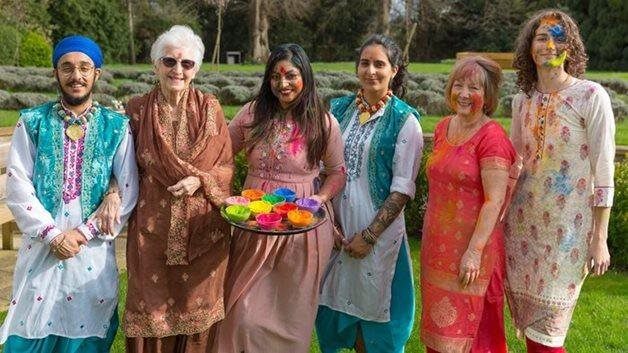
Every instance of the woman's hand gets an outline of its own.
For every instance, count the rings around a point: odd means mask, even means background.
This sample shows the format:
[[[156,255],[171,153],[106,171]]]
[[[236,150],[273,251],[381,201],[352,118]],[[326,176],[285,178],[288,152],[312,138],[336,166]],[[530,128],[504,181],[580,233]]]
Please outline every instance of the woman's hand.
[[[96,213],[94,217],[98,221],[99,227],[102,232],[106,234],[113,235],[115,225],[121,223],[120,216],[120,210],[121,200],[120,196],[118,192],[110,192],[105,196]]]
[[[351,257],[359,259],[363,259],[369,253],[372,248],[372,246],[367,243],[362,237],[361,233],[356,233],[352,239],[348,244],[344,245],[344,249],[347,254]]]
[[[610,256],[606,240],[598,239],[594,239],[589,247],[587,261],[587,265],[591,271],[592,275],[599,276],[604,274],[608,269],[610,265]]]
[[[348,245],[349,243],[344,236],[344,235],[341,228],[337,223],[333,222],[332,225],[333,229],[332,233],[334,238],[334,248],[335,250],[339,250],[344,246]]]
[[[482,252],[476,249],[470,249],[468,248],[463,255],[461,259],[459,271],[459,280],[463,288],[466,287],[472,283],[479,277]]]
[[[184,178],[177,183],[167,188],[167,191],[171,192],[175,197],[179,197],[185,195],[191,196],[201,185],[200,179],[195,176],[189,176]]]

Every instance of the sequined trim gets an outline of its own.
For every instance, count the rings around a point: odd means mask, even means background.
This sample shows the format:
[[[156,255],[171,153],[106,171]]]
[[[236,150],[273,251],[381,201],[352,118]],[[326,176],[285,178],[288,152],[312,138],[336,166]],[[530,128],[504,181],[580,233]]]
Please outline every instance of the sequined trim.
[[[125,311],[125,334],[130,337],[161,337],[179,335],[190,335],[208,330],[215,323],[225,318],[223,298],[221,297],[216,303],[212,309],[200,309],[192,312],[176,313],[168,310],[165,314],[157,313],[145,313]]]

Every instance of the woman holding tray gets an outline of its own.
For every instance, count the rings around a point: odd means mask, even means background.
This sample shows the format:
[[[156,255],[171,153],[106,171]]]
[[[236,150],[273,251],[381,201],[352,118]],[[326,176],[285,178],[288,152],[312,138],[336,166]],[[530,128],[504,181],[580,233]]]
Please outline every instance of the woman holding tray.
[[[253,101],[245,105],[229,125],[234,155],[244,149],[248,163],[248,173],[244,187],[261,189],[269,193],[281,186],[295,190],[297,197],[311,197],[325,204],[344,186],[345,178],[342,140],[337,122],[324,109],[315,89],[315,84],[309,60],[302,48],[295,44],[284,44],[275,49],[270,55],[260,91]],[[333,246],[332,223],[328,221],[312,231],[289,236],[272,236],[238,230],[233,233],[225,290],[226,318],[219,326],[214,347],[214,352],[262,352],[271,350],[275,352],[308,352],[317,306],[320,281]],[[317,190],[321,161],[327,178]]]
[[[337,232],[336,246],[324,278],[316,326],[321,349],[325,353],[337,352],[340,348],[355,348],[357,352],[382,353],[402,352],[411,330],[414,316],[414,295],[411,266],[403,212],[404,206],[415,194],[415,179],[419,170],[423,143],[418,112],[400,99],[405,90],[404,79],[407,72],[399,47],[390,38],[375,34],[363,44],[356,62],[356,72],[362,87],[358,93],[332,100],[331,111],[339,121],[345,143],[344,156],[347,167],[347,181],[341,194],[332,202],[345,239]]]

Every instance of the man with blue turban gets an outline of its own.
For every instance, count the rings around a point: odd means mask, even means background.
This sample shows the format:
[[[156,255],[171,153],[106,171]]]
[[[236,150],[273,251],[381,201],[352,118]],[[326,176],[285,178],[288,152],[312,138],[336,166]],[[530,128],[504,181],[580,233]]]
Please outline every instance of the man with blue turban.
[[[7,164],[7,204],[23,234],[15,268],[11,302],[3,325],[0,329],[0,344],[4,344],[4,353],[85,353],[109,351],[118,326],[117,304],[118,292],[118,274],[113,241],[135,205],[139,191],[133,142],[126,117],[93,101],[92,90],[101,73],[103,58],[100,48],[93,40],[83,36],[70,36],[61,40],[54,49],[52,62],[60,93],[58,100],[21,111],[13,136]],[[112,175],[118,181],[122,201],[120,213],[122,222],[111,229],[101,224],[95,215],[107,192]]]

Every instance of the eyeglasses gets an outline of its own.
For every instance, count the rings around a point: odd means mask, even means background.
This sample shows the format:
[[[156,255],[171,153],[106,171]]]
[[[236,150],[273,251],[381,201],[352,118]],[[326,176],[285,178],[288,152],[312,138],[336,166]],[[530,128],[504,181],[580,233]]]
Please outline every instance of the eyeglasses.
[[[78,68],[80,76],[85,77],[89,76],[91,74],[95,67],[90,65],[82,65],[78,66],[68,65],[62,65],[58,70],[61,74],[67,77],[71,77]]]
[[[172,68],[175,67],[178,62],[180,62],[183,69],[186,70],[190,70],[194,68],[195,67],[195,63],[193,60],[187,59],[178,60],[172,57],[170,57],[164,56],[166,57],[161,57],[160,60],[164,66],[168,68]]]

